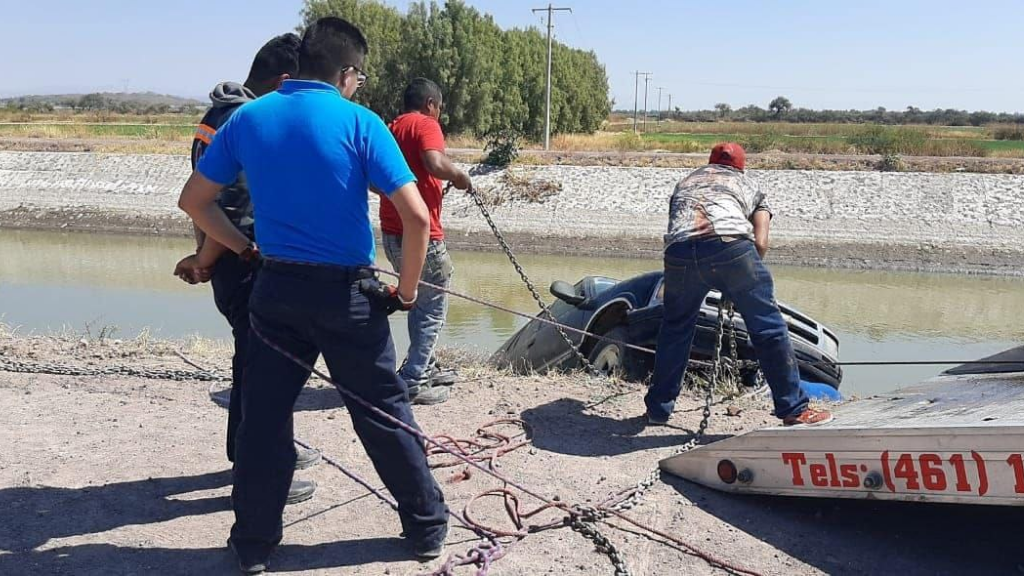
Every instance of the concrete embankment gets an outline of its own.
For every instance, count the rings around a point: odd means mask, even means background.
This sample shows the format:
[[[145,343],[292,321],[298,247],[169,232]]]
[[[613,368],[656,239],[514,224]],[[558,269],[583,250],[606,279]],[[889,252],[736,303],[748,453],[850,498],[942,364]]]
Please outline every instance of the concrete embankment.
[[[1024,262],[1024,176],[997,174],[949,174],[774,170],[750,172],[766,188],[775,210],[772,261],[791,264],[1004,274],[1021,274]],[[688,169],[551,165],[516,167],[475,176],[476,185],[495,203],[494,219],[520,251],[621,256],[657,256],[667,221],[667,200],[675,183]],[[182,156],[25,152],[0,152],[0,226],[93,231],[186,235],[191,231],[187,220],[174,204],[189,171],[188,160]],[[455,192],[448,196],[445,219],[452,247],[494,250],[496,244],[480,214],[466,195]],[[376,201],[371,197],[371,212],[375,213]]]

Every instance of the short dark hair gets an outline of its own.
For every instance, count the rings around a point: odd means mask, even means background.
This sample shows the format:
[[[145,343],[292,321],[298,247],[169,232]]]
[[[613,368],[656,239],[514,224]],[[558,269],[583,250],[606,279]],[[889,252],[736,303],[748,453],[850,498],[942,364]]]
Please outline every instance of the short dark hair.
[[[440,106],[442,99],[442,94],[439,86],[429,78],[419,77],[412,80],[408,85],[404,93],[403,102],[405,111],[421,110],[426,104],[428,99],[434,99]]]
[[[299,68],[303,77],[321,80],[332,80],[345,67],[358,64],[368,51],[368,42],[358,27],[343,19],[335,17],[325,17],[319,19],[307,28],[302,38],[299,50]]]
[[[300,39],[295,33],[287,33],[275,37],[262,46],[254,58],[246,83],[260,84],[265,83],[286,73],[291,77],[297,77],[299,68],[299,51]]]

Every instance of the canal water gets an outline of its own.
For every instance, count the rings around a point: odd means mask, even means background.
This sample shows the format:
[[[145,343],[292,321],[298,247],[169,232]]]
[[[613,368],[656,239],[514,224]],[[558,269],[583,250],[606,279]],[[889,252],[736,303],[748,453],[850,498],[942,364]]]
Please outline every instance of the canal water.
[[[229,338],[229,329],[213,306],[209,285],[189,286],[172,276],[173,265],[193,248],[188,239],[0,230],[0,320],[23,334],[67,330],[96,333],[109,325],[118,328],[115,337],[130,338],[146,328],[156,337],[177,338],[195,334],[212,338]],[[841,360],[967,360],[1000,351],[1024,341],[1024,331],[1016,317],[1024,307],[1024,280],[1008,278],[774,267],[778,298],[832,328],[839,335]],[[537,310],[529,294],[504,256],[498,253],[454,252],[456,289],[533,315]],[[516,316],[453,298],[441,342],[489,354],[525,322]],[[522,256],[520,261],[537,286],[544,288],[557,279],[573,282],[586,275],[599,274],[622,279],[661,267],[656,260],[549,256]],[[842,388],[845,393],[863,395],[893,390],[939,373],[943,366],[848,367]],[[404,316],[394,315],[393,328],[400,351],[407,345]]]

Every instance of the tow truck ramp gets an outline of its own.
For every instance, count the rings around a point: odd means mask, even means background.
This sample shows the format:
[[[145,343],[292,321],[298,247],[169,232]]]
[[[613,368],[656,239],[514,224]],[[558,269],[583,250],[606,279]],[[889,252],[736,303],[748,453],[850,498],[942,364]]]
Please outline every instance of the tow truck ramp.
[[[994,505],[1024,506],[1024,372],[993,374],[955,374],[947,373],[918,386],[837,406],[834,421],[818,427],[766,428],[724,440],[660,461],[661,470],[709,487],[729,492],[828,498],[849,498]]]

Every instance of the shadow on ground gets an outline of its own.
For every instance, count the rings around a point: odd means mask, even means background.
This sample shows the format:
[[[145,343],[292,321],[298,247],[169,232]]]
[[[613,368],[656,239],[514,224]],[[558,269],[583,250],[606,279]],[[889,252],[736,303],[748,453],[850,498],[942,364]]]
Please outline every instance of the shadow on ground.
[[[136,548],[102,544],[85,544],[51,549],[45,551],[17,553],[0,556],[0,574],[10,575],[33,574],[73,574],[77,576],[156,574],[166,575],[221,574],[238,574],[238,569],[233,555],[226,547],[198,549],[181,549],[142,547]],[[410,559],[410,553],[403,548],[398,538],[376,538],[370,539],[342,541],[315,545],[282,545],[275,552],[269,564],[273,571],[295,571],[340,568],[378,562],[392,562]]]
[[[5,519],[0,525],[0,549],[16,552],[27,552],[44,544],[51,539],[104,532],[122,526],[163,522],[181,517],[207,514],[230,510],[230,504],[227,496],[192,499],[174,499],[176,495],[228,487],[231,482],[231,472],[227,470],[200,475],[150,479],[76,488],[39,486],[7,488],[0,490],[0,507]],[[7,556],[0,556],[0,562],[4,562]],[[0,574],[8,573],[0,568]]]
[[[702,510],[803,562],[829,574],[898,574],[902,576],[951,574],[1024,574],[1024,549],[1021,544],[1024,510],[1014,507],[975,506],[848,500],[734,495],[718,492],[666,474],[666,482]]]
[[[227,488],[231,480],[230,470],[200,475],[150,479],[79,488],[48,487],[44,486],[0,489],[0,508],[4,519],[0,524],[0,575],[53,574],[95,575],[146,574],[237,574],[234,557],[225,547],[197,549],[155,547],[142,540],[137,547],[93,543],[36,550],[54,539],[102,533],[124,526],[153,525],[183,517],[230,511],[228,496],[190,497],[189,493]],[[342,567],[368,563],[408,560],[410,555],[398,538],[377,538],[336,542],[310,546],[286,545],[280,547],[273,558],[273,568],[280,570],[298,570]],[[165,540],[158,525],[149,530],[155,540]]]
[[[540,449],[562,454],[581,456],[613,456],[651,449],[678,446],[693,437],[693,431],[675,426],[658,427],[648,432],[645,418],[641,416],[623,419],[609,417],[587,412],[585,403],[577,399],[565,398],[523,411],[521,418],[531,426],[533,445]],[[708,440],[721,439],[708,436]]]
[[[335,388],[328,386],[315,386],[307,384],[299,396],[294,407],[294,411],[315,411],[332,409],[344,407],[343,399],[340,394]],[[230,398],[230,387],[212,393],[211,400],[219,406],[226,409]]]

